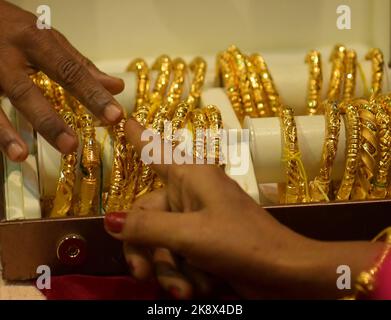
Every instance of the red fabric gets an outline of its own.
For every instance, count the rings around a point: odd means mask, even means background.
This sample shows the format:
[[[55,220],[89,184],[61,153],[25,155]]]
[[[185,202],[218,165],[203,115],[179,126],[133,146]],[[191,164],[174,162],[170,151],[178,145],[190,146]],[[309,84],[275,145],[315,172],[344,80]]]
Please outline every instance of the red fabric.
[[[376,284],[375,289],[370,298],[372,299],[381,300],[391,300],[391,253],[389,253],[385,259],[376,277]]]
[[[48,300],[66,300],[70,299],[75,300],[143,300],[164,299],[171,298],[159,286],[156,282],[139,282],[129,276],[112,276],[108,277],[80,275],[66,275],[62,276],[55,276],[51,278],[51,289],[47,289],[41,290]]]

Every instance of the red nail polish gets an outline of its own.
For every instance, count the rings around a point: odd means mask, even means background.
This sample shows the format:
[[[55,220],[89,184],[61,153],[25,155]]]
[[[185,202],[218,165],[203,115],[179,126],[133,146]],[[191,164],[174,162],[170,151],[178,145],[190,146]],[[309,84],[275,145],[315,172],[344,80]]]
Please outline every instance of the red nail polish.
[[[119,233],[122,231],[125,221],[126,217],[126,213],[124,212],[110,212],[105,215],[105,217],[104,222],[107,229],[111,232],[115,233]]]

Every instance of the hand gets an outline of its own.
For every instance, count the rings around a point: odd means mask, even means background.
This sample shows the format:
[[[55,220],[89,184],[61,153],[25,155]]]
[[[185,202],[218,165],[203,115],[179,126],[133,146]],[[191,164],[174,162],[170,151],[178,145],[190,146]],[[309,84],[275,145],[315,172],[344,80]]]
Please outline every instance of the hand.
[[[153,164],[153,168],[165,182],[165,188],[148,195],[144,205],[138,205],[128,212],[108,213],[105,218],[105,228],[115,238],[126,242],[132,246],[155,248],[166,248],[179,255],[191,265],[223,279],[245,297],[259,298],[337,298],[350,294],[350,290],[339,290],[336,285],[337,275],[336,270],[339,265],[350,265],[353,282],[358,273],[369,268],[383,250],[385,244],[365,242],[321,242],[302,237],[280,224],[269,214],[252,200],[244,191],[219,168],[208,165],[159,165]],[[126,127],[127,137],[140,154],[144,143],[141,140],[142,127],[133,120],[129,120]],[[132,260],[134,252],[126,253],[127,260]]]
[[[29,120],[38,132],[62,153],[69,153],[76,149],[78,141],[74,132],[68,127],[28,76],[40,70],[45,73],[52,79],[57,82],[83,103],[93,114],[106,123],[116,123],[122,116],[122,109],[111,95],[121,92],[124,86],[123,81],[109,76],[99,71],[88,59],[83,56],[57,31],[53,29],[47,29],[41,30],[36,27],[36,16],[4,1],[0,0],[0,89],[10,100],[13,105]],[[0,108],[0,148],[12,161],[23,161],[27,156],[27,146],[12,126],[3,111]]]

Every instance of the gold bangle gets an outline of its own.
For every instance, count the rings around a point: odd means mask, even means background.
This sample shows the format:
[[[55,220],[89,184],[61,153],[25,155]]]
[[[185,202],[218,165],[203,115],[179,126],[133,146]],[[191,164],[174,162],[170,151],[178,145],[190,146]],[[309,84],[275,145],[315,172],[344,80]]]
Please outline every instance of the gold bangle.
[[[214,164],[223,164],[223,159],[221,159],[223,155],[221,149],[221,137],[220,132],[223,127],[221,114],[219,109],[213,105],[208,105],[202,109],[202,110],[205,115],[208,124],[209,134],[208,139],[207,137],[207,142],[211,142],[211,146],[207,144],[207,151],[206,156],[210,159],[212,158]],[[211,151],[213,157],[209,157]]]
[[[339,101],[341,94],[341,89],[343,85],[345,64],[344,66],[346,52],[346,48],[341,45],[336,45],[333,50],[330,57],[330,61],[332,62],[332,68],[327,97],[329,101]]]
[[[264,91],[262,83],[260,77],[256,71],[256,69],[252,61],[246,56],[246,60],[248,75],[248,79],[249,77],[252,93],[252,95],[257,112],[257,116],[262,117],[267,117],[272,115],[270,107],[268,104],[266,93]]]
[[[272,113],[276,116],[278,116],[280,112],[281,104],[280,98],[272,77],[270,72],[265,61],[261,55],[257,54],[253,54],[250,58],[250,60],[253,64],[261,80],[262,85],[267,97],[269,106],[270,106]]]
[[[286,166],[287,180],[285,194],[285,203],[290,203],[305,202],[309,201],[309,196],[307,178],[299,150],[297,134],[297,130],[292,108],[287,106],[281,105],[280,114],[280,118],[283,140],[283,161],[286,162]]]
[[[346,134],[346,157],[345,168],[342,180],[339,188],[336,195],[336,200],[340,200],[344,201],[349,200],[350,196],[353,186],[359,163],[359,154],[361,147],[361,129],[357,105],[357,102],[354,101],[350,102],[344,102],[339,105],[341,112],[346,114],[347,125]]]
[[[197,57],[190,63],[190,69],[193,74],[193,78],[188,98],[187,98],[186,102],[190,105],[190,109],[192,110],[199,107],[202,90],[203,86],[204,86],[207,68],[207,64],[205,60],[201,57]]]
[[[233,59],[231,55],[227,52],[223,52],[218,55],[217,59],[216,68],[218,73],[217,78],[219,83],[223,83],[228,97],[231,103],[233,109],[240,123],[242,123],[244,117],[244,113],[242,108],[242,104],[240,92],[235,73],[234,72]]]
[[[387,228],[380,233],[373,241],[374,242],[381,240],[384,237],[385,247],[381,255],[373,267],[366,271],[361,272],[357,277],[354,288],[355,288],[355,293],[353,297],[354,299],[361,298],[365,298],[369,297],[371,293],[375,290],[376,283],[376,279],[379,271],[383,265],[384,261],[391,252],[391,228]]]
[[[193,157],[195,160],[200,159],[203,164],[206,157],[205,135],[205,131],[208,126],[208,121],[202,109],[197,108],[192,111],[191,116],[192,127],[193,141]]]
[[[325,140],[323,147],[321,162],[321,167],[319,173],[309,185],[311,198],[311,201],[317,202],[324,201],[330,201],[328,196],[330,189],[331,175],[333,164],[336,156],[341,122],[339,109],[337,104],[334,102],[325,101],[325,117],[326,127]]]
[[[382,86],[384,70],[384,59],[383,54],[381,50],[377,48],[374,48],[369,51],[365,57],[366,60],[371,60],[372,62],[372,79],[371,96],[370,98],[371,100],[375,98],[380,94],[382,90]]]
[[[319,51],[313,50],[307,54],[305,61],[309,66],[309,77],[307,99],[307,111],[308,115],[321,114],[325,112],[322,109],[321,99],[323,79],[322,72],[321,55]]]
[[[371,181],[375,174],[378,154],[378,133],[376,117],[377,109],[376,105],[365,100],[358,100],[358,109],[361,126],[361,138],[360,161],[354,186],[352,193],[351,198],[355,200],[362,200],[366,199],[371,188]]]
[[[230,46],[227,51],[232,56],[235,63],[235,70],[239,85],[239,89],[241,96],[242,107],[245,115],[252,117],[258,117],[258,112],[256,108],[252,97],[250,88],[251,84],[248,75],[247,64],[246,60],[247,60],[246,56],[240,52],[238,48],[234,46]]]
[[[378,150],[379,154],[378,161],[375,172],[373,181],[369,195],[369,198],[374,199],[382,199],[386,198],[387,194],[387,190],[389,182],[389,172],[391,165],[391,118],[387,112],[383,102],[376,99],[375,103],[377,104],[376,121],[377,126],[378,130]]]
[[[344,101],[348,101],[354,98],[356,85],[357,62],[357,57],[356,52],[352,49],[348,49],[345,56],[345,77],[344,81],[343,98]]]
[[[132,71],[137,73],[138,82],[136,94],[136,102],[134,108],[135,111],[141,107],[148,102],[149,96],[149,89],[150,85],[149,74],[149,69],[147,63],[143,59],[139,58],[132,61],[127,68],[127,71],[130,72]]]

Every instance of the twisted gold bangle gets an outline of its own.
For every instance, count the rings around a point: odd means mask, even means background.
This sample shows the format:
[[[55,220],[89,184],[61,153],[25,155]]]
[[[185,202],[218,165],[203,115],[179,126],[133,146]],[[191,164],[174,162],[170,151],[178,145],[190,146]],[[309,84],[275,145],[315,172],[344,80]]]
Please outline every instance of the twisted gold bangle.
[[[297,131],[292,108],[287,106],[282,105],[280,111],[280,116],[283,141],[283,161],[287,163],[286,167],[287,177],[285,196],[285,202],[290,203],[305,202],[309,201],[308,186],[305,170],[302,162],[298,144]]]
[[[387,194],[387,189],[389,182],[389,173],[391,165],[391,119],[385,108],[384,103],[381,98],[376,100],[377,108],[376,118],[376,122],[378,130],[378,146],[379,154],[378,161],[374,175],[373,181],[369,195],[369,198],[374,199],[382,199],[386,198]]]
[[[207,67],[207,63],[204,59],[200,57],[196,57],[190,64],[190,69],[193,74],[193,78],[190,90],[189,95],[186,101],[190,106],[191,111],[192,110],[199,107],[202,89],[204,85]]]
[[[261,55],[257,54],[253,54],[250,58],[250,60],[253,64],[259,76],[268,100],[268,103],[274,115],[277,116],[279,115],[279,111],[281,107],[281,103],[280,98],[272,77],[270,72],[265,61]]]
[[[307,112],[309,115],[320,114],[324,113],[324,110],[322,110],[321,98],[323,79],[322,73],[321,56],[320,52],[315,50],[311,50],[307,55],[305,61],[309,66],[309,80],[308,84],[307,105]]]
[[[371,96],[370,98],[371,100],[375,98],[381,93],[382,89],[382,85],[384,70],[384,59],[383,54],[381,50],[377,48],[372,48],[367,54],[365,58],[372,61],[372,79]]]
[[[361,124],[361,138],[360,161],[356,179],[351,198],[354,199],[362,200],[366,199],[371,187],[371,181],[375,174],[376,170],[378,151],[378,133],[376,117],[377,109],[376,105],[365,100],[357,101],[359,116]]]
[[[340,104],[340,108],[341,112],[345,113],[347,118],[347,126],[346,135],[347,139],[346,146],[346,157],[345,168],[342,180],[340,186],[336,195],[336,200],[340,200],[344,201],[349,200],[350,195],[352,190],[356,175],[359,164],[359,154],[361,147],[361,129],[358,110],[356,100],[351,102],[344,102]]]
[[[334,102],[325,101],[325,114],[326,126],[325,141],[323,147],[320,172],[309,185],[311,198],[311,201],[317,202],[324,201],[329,201],[328,195],[330,190],[331,174],[334,161],[336,156],[341,123],[338,105]]]
[[[355,51],[351,49],[348,49],[345,56],[345,77],[344,81],[343,98],[344,101],[348,101],[354,98],[355,91],[356,85],[357,61],[357,56]]]
[[[332,68],[327,97],[329,101],[339,101],[341,94],[341,89],[343,85],[345,64],[344,64],[346,52],[346,48],[341,45],[336,45],[334,48],[330,57],[330,61],[332,62]]]
[[[239,88],[235,74],[232,60],[233,60],[232,56],[226,52],[222,52],[224,53],[219,54],[217,60],[217,65],[216,69],[218,70],[218,74],[217,79],[221,79],[222,83],[223,83],[230,101],[233,109],[239,121],[242,123],[244,117],[244,113],[242,107],[242,103]]]
[[[167,97],[164,104],[159,109],[166,108],[168,112],[166,116],[169,117],[175,109],[177,105],[180,101],[183,93],[184,88],[185,76],[187,69],[186,64],[182,58],[178,58],[173,61],[172,66],[173,79],[171,84],[168,89]],[[159,117],[162,117],[162,110],[160,110],[161,115],[160,113]],[[165,118],[161,120],[166,120]],[[167,106],[164,105],[167,104]]]
[[[236,46],[230,46],[227,51],[233,58],[235,62],[235,70],[237,77],[239,85],[239,89],[241,96],[242,107],[244,110],[244,114],[253,117],[257,117],[258,113],[253,101],[250,88],[251,84],[248,75],[247,65],[246,60],[247,58],[240,51]]]
[[[127,68],[127,72],[137,72],[138,83],[137,87],[135,104],[134,109],[135,111],[142,107],[146,103],[148,102],[149,98],[149,88],[150,84],[149,75],[149,69],[147,63],[142,59],[139,58],[132,61]]]

